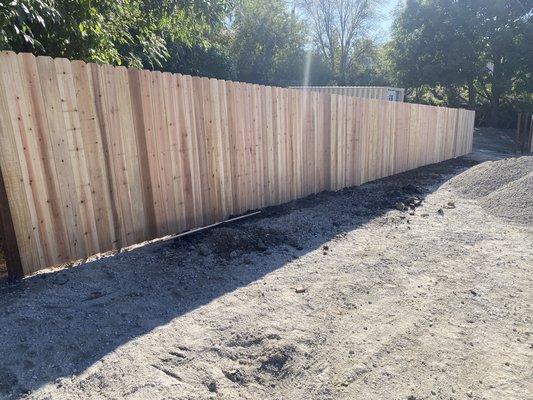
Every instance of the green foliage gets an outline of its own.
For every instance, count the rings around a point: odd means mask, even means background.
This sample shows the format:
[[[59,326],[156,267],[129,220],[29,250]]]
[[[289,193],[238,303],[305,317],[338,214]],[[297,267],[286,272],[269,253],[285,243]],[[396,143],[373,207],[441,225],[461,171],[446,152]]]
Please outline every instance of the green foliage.
[[[14,0],[10,1],[0,1],[0,50],[13,50],[26,45],[35,48],[42,48],[42,44],[35,38],[32,27],[38,26],[45,29],[47,22],[59,20],[59,15],[50,2],[46,0]]]
[[[485,1],[481,0],[408,0],[396,19],[393,28],[392,42],[388,49],[388,56],[393,79],[398,84],[412,89],[416,100],[425,99],[429,102],[454,106],[466,106],[477,109],[480,120],[494,126],[498,124],[499,109],[502,102],[527,105],[527,92],[531,93],[531,73],[533,66],[530,46],[533,41],[531,24],[532,8],[524,8],[525,3],[502,0]]]
[[[229,9],[229,2],[225,0],[92,0],[16,0],[5,6],[1,3],[0,14],[3,30],[1,30],[3,47],[22,52],[26,51],[58,57],[74,58],[89,61],[141,68],[142,67],[161,68],[164,62],[171,57],[167,45],[179,43],[183,46],[191,48],[205,40],[205,35],[221,23]]]
[[[234,57],[238,80],[263,84],[279,84],[284,85],[297,84],[301,76],[303,67],[305,35],[303,24],[287,11],[281,0],[273,0],[269,2],[258,0],[242,0],[236,9],[233,24],[234,35],[231,52]]]
[[[533,0],[407,0],[400,5],[392,30],[391,40],[386,43],[376,43],[371,34],[380,2],[376,0],[290,0],[42,0],[0,0],[0,49],[140,68],[146,68],[271,85],[365,85],[406,87],[409,99],[419,102],[476,109],[479,123],[512,125],[516,111],[533,111],[533,22]]]

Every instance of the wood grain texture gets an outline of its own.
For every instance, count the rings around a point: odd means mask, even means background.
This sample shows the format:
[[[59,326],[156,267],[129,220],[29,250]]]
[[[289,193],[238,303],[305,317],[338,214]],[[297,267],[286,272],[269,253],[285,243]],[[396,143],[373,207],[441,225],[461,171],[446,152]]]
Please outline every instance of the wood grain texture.
[[[0,149],[1,193],[5,199],[0,206],[3,226],[9,235],[11,276],[31,273],[47,267],[162,236],[208,225],[251,210],[282,203],[325,190],[337,190],[468,153],[472,147],[474,113],[470,111],[386,101],[386,88],[314,91],[277,88],[175,74],[137,70],[7,52],[0,52]]]

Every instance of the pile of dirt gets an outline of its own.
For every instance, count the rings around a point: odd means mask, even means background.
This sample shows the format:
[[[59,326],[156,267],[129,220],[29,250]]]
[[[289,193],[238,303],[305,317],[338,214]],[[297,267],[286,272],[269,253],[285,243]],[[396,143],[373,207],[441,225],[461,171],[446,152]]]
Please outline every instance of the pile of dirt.
[[[513,181],[484,197],[480,201],[481,205],[488,211],[497,216],[513,220],[520,223],[533,226],[533,171],[527,175],[519,179]]]
[[[277,229],[271,229],[249,225],[242,225],[240,226],[219,228],[215,233],[211,233],[214,253],[224,259],[229,259],[237,255],[256,251],[263,252],[271,247],[280,245],[286,243],[296,248],[297,244],[294,238]]]
[[[518,158],[511,158],[495,161],[489,161],[472,168],[457,176],[448,182],[448,186],[463,197],[470,199],[477,199],[484,209],[494,215],[522,224],[528,225],[533,224],[533,156],[525,156]]]

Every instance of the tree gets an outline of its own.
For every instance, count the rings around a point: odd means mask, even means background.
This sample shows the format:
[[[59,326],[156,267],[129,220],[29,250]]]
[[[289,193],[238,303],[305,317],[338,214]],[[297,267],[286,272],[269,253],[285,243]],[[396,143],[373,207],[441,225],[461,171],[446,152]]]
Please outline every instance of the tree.
[[[0,2],[0,50],[12,50],[27,45],[36,48],[42,48],[42,44],[35,38],[32,26],[46,27],[46,21],[53,21],[58,20],[59,15],[50,2],[45,0],[17,0],[19,1]]]
[[[179,43],[190,48],[205,40],[205,34],[221,24],[230,8],[229,0],[55,0],[14,0],[6,6],[0,6],[0,22],[8,21],[3,26],[14,27],[0,31],[6,39],[3,47],[22,52],[32,52],[38,54],[135,67],[163,68],[163,62],[171,58],[166,45]],[[22,32],[20,36],[23,40],[14,35],[18,31]]]
[[[312,0],[298,2],[299,6],[304,12],[309,21],[316,47],[318,48],[324,58],[329,64],[337,79],[338,85],[346,85],[348,71],[352,68],[358,54],[357,50],[361,41],[367,38],[371,22],[375,19],[378,1],[374,0]]]
[[[476,33],[476,26],[472,23],[474,10],[465,2],[456,2],[448,0],[437,0],[423,1],[409,0],[395,21],[392,38],[393,45],[389,56],[397,73],[397,79],[401,84],[409,87],[427,85],[434,87],[443,87],[449,105],[456,106],[460,104],[460,87],[468,84],[470,102],[473,107],[475,96],[473,82],[479,74],[482,67],[478,52],[479,45]],[[433,96],[439,97],[438,90],[433,90]]]
[[[500,102],[502,97],[513,88],[513,82],[518,79],[523,79],[528,73],[530,78],[533,68],[531,56],[531,45],[533,41],[533,30],[531,26],[533,18],[533,5],[531,1],[526,2],[516,1],[495,0],[488,2],[479,0],[475,2],[478,7],[478,17],[476,21],[479,25],[481,34],[481,46],[482,59],[490,65],[486,80],[490,89],[490,126],[497,126],[498,122]]]
[[[305,36],[303,24],[296,19],[295,15],[289,12],[281,0],[274,0],[267,2],[260,0],[242,0],[236,9],[232,26],[234,33],[231,48],[231,52],[234,57],[238,80],[263,84],[291,85],[299,83],[303,68]]]
[[[533,14],[530,0],[528,9],[526,2],[499,0],[489,2],[482,0],[408,0],[400,11],[393,26],[392,40],[388,53],[397,84],[411,88],[415,88],[417,93],[421,93],[422,88],[429,90],[432,98],[452,106],[468,105],[472,109],[481,107],[485,99],[490,103],[490,125],[494,126],[498,125],[498,111],[502,97],[519,87],[515,83],[531,74],[532,69],[530,51],[527,47],[533,40],[530,23]],[[485,114],[482,108],[480,113]]]

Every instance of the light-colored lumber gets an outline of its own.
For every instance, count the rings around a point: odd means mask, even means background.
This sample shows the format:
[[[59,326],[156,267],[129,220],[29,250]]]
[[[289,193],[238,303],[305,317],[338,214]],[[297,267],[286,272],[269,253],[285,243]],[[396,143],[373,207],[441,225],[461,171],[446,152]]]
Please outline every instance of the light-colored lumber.
[[[468,153],[472,147],[474,113],[470,111],[385,101],[386,89],[351,88],[313,91],[277,88],[175,74],[137,70],[7,52],[0,52],[0,170],[7,204],[0,205],[3,218],[8,214],[15,236],[15,259],[24,275],[49,266],[167,235],[173,235],[210,225],[251,210],[282,203],[326,190],[336,190]]]

